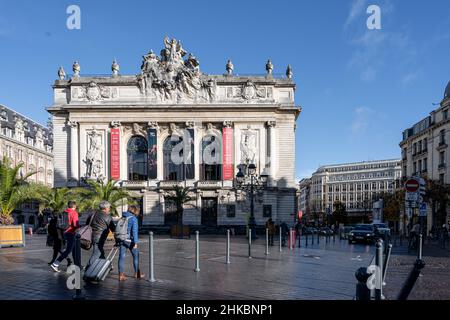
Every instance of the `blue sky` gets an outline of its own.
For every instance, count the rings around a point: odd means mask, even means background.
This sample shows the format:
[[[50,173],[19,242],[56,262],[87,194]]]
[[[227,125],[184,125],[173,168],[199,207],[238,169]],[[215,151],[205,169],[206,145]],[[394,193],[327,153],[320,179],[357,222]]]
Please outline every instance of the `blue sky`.
[[[158,52],[163,47],[162,39],[166,34],[181,40],[185,49],[199,58],[203,73],[223,74],[227,58],[232,58],[236,73],[263,73],[267,58],[272,58],[275,73],[284,73],[287,63],[292,65],[297,86],[296,103],[304,108],[297,122],[296,141],[296,176],[300,178],[309,175],[320,165],[356,161],[395,158],[400,156],[399,144],[402,131],[427,115],[443,97],[444,89],[450,78],[450,2],[446,0],[417,1],[399,0],[374,1],[370,0],[250,1],[91,1],[0,1],[0,102],[44,124],[48,116],[44,108],[52,103],[52,83],[61,64],[69,74],[73,61],[79,60],[82,74],[108,74],[113,57],[118,60],[123,74],[138,74],[142,55],[152,49]],[[71,3],[81,7],[81,30],[66,29],[66,9]],[[367,6],[377,4],[381,10],[382,30],[369,30],[366,26]]]

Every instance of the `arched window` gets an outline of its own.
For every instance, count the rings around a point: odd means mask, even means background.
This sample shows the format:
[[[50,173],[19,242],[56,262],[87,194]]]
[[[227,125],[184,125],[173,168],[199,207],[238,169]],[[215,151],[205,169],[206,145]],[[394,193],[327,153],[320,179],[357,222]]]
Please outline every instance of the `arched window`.
[[[180,181],[185,179],[184,155],[183,144],[183,137],[173,135],[166,138],[163,145],[163,152],[164,174],[164,179],[167,180]]]
[[[211,180],[215,181],[222,180],[222,165],[221,167],[222,159],[222,155],[220,141],[216,136],[212,135],[207,135],[202,138],[201,156],[201,180]]]
[[[148,179],[148,168],[147,164],[148,158],[148,146],[147,141],[144,137],[140,136],[133,136],[129,141],[127,147],[128,171],[128,180],[135,181],[144,181]]]

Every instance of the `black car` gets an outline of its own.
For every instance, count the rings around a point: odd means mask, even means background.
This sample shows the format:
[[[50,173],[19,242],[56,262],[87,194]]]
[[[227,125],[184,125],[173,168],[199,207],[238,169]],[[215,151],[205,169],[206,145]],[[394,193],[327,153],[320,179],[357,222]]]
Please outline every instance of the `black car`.
[[[371,224],[359,224],[355,226],[355,227],[348,235],[348,240],[349,244],[354,243],[352,242],[357,242],[374,243],[376,238],[376,231],[375,227]]]

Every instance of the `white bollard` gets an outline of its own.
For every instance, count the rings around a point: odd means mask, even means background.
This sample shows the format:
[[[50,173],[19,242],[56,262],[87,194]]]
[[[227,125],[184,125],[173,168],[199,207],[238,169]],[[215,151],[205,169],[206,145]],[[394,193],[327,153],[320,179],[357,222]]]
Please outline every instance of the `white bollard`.
[[[153,232],[149,232],[149,276],[150,276],[148,281],[153,282],[155,281],[154,274],[154,257],[153,238]]]
[[[282,229],[280,226],[279,231],[279,252],[282,252]]]
[[[269,243],[268,245],[269,237],[269,230],[270,229],[266,228],[266,247],[265,254],[268,255],[269,255]]]
[[[289,249],[292,250],[293,250],[292,245],[292,238],[293,234],[292,232],[292,228],[290,228],[289,233]]]
[[[230,231],[228,228],[227,232],[227,236],[226,249],[226,263],[229,264],[230,264]]]
[[[196,258],[195,267],[194,271],[197,272],[201,271],[200,270],[199,263],[199,231],[196,231],[195,250],[195,254]]]

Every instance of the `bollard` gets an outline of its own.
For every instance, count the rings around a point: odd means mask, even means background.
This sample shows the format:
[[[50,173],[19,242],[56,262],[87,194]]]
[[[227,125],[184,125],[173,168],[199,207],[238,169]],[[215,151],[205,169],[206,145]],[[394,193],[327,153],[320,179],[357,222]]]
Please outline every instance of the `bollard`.
[[[402,245],[403,233],[401,233],[400,236],[400,241],[399,242],[401,247]]]
[[[291,247],[292,239],[292,228],[289,228],[288,238],[288,242],[289,250],[292,250],[292,245]]]
[[[279,236],[279,252],[282,252],[282,229],[280,226],[279,231],[280,229]]]
[[[149,234],[149,277],[148,281],[151,282],[155,282],[154,273],[154,257],[153,238],[153,232],[150,231]]]
[[[421,260],[422,258],[422,254],[423,238],[422,233],[419,234],[419,239],[418,254],[418,259]]]
[[[311,233],[311,240],[312,238],[311,242],[312,240],[312,245],[314,245],[314,234],[312,230]]]
[[[269,253],[269,242],[268,244],[269,240],[269,230],[270,229],[266,228],[266,246],[265,255],[268,255]]]
[[[305,245],[307,248],[308,244],[308,233],[306,233],[305,236],[306,240],[305,238],[306,242],[305,240]]]
[[[227,232],[227,236],[226,249],[226,263],[229,264],[230,264],[230,231],[228,228]]]
[[[317,233],[317,243],[320,244],[320,230],[318,230]]]
[[[195,246],[196,244],[195,253],[196,260],[195,265],[195,272],[199,272],[200,271],[199,262],[199,231],[195,231],[196,235]]]
[[[75,244],[74,251],[75,249],[74,259],[74,263],[79,269],[80,270],[79,275],[80,279],[79,280],[80,285],[80,289],[76,289],[75,295],[73,296],[73,300],[84,300],[85,298],[86,297],[82,294],[81,285],[82,281],[81,276],[81,245],[80,240],[81,236],[80,234],[76,234],[75,239]]]
[[[251,229],[249,229],[248,240],[248,255],[249,259],[253,258],[251,256],[251,244],[252,240],[251,233]]]
[[[371,294],[370,290],[367,286],[367,281],[370,276],[371,275],[367,272],[367,268],[361,267],[355,272],[355,276],[358,281],[356,288],[355,300],[361,300],[366,301],[371,300]]]
[[[335,231],[333,231],[333,244],[335,241]]]
[[[301,229],[299,229],[298,236],[299,237],[298,246],[300,249],[301,245],[301,235],[302,237]]]
[[[386,247],[388,248],[387,251],[386,256],[384,260],[383,273],[383,285],[385,285],[385,281],[386,273],[390,258],[393,245],[391,244],[390,244]]]
[[[413,268],[408,276],[408,277],[403,286],[397,298],[397,300],[407,300],[408,297],[413,288],[416,281],[420,274],[421,270],[425,267],[425,263],[423,260],[417,259],[414,264]]]
[[[381,271],[379,276],[375,279],[376,283],[375,294],[375,300],[381,300],[382,298],[382,288],[383,274],[381,273],[383,269],[383,240],[379,239],[376,244],[375,264],[378,270]]]

